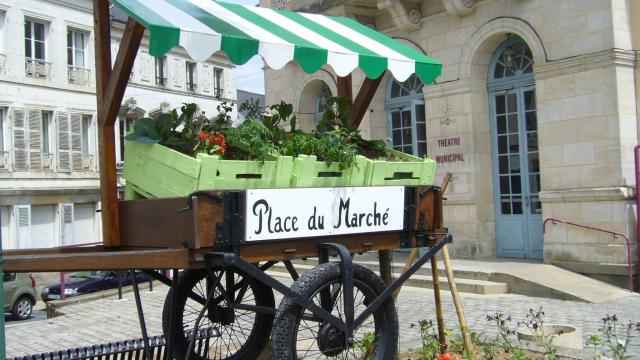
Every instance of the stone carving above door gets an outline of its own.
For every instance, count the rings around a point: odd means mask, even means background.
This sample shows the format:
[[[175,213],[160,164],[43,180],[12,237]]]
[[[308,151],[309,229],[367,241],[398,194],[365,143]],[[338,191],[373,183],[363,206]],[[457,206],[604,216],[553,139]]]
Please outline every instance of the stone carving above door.
[[[378,0],[377,5],[379,9],[388,11],[391,16],[394,23],[400,29],[408,31],[413,31],[419,29],[420,25],[420,21],[422,18],[422,14],[418,8],[409,8],[400,0]]]
[[[459,16],[461,17],[469,15],[473,13],[475,9],[475,0],[442,0],[445,7],[450,14]]]

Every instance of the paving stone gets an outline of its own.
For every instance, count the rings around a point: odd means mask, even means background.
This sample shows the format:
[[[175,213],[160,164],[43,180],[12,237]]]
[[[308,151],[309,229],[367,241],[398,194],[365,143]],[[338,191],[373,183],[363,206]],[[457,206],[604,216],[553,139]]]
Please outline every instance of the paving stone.
[[[132,298],[122,301],[112,298],[104,298],[85,303],[66,306],[61,309],[66,315],[50,319],[28,322],[9,322],[5,330],[6,352],[7,357],[14,357],[87,345],[110,342],[141,337],[135,304]],[[486,314],[500,312],[513,316],[514,321],[523,320],[529,308],[543,307],[548,322],[570,324],[580,327],[585,341],[589,335],[597,333],[601,318],[606,314],[617,314],[622,322],[629,320],[640,321],[640,296],[635,296],[603,304],[596,304],[540,298],[509,294],[503,295],[488,295],[462,294],[462,302],[470,329],[493,338],[496,334],[496,327],[486,321]],[[397,302],[400,325],[400,349],[405,350],[418,346],[420,339],[419,329],[409,325],[422,319],[435,320],[435,309],[433,291],[405,286]],[[167,290],[166,286],[154,286],[154,292],[141,292],[146,320],[150,335],[161,334],[161,313]],[[445,311],[444,316],[446,327],[457,330],[457,319],[453,302],[449,293],[442,291],[442,300]],[[628,349],[632,359],[640,359],[640,338],[636,337]],[[276,296],[276,303],[280,302],[281,296]]]

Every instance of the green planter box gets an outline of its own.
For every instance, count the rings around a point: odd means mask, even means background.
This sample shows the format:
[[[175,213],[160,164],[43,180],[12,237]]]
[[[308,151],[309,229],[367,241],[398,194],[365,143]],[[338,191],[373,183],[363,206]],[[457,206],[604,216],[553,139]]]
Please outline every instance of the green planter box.
[[[340,169],[338,163],[333,163],[328,166],[326,162],[317,160],[316,156],[300,155],[293,159],[293,166],[291,178],[291,187],[324,187],[347,186],[364,186],[365,172],[370,161],[364,157],[360,156],[357,157],[355,166],[345,169]]]
[[[391,150],[395,156],[404,160],[402,161],[369,160],[369,164],[366,171],[365,182],[365,186],[404,185],[429,185],[433,184],[435,173],[435,168],[436,162],[428,158],[424,159],[397,151]]]
[[[193,158],[158,144],[149,145],[128,141],[126,145],[124,168],[124,177],[127,182],[127,190],[125,194],[129,200],[137,195],[145,197],[168,197],[185,196],[197,190],[226,189],[269,188],[278,188],[289,187],[293,162],[292,157],[281,156],[264,162],[254,161],[223,160],[216,156],[200,154]]]

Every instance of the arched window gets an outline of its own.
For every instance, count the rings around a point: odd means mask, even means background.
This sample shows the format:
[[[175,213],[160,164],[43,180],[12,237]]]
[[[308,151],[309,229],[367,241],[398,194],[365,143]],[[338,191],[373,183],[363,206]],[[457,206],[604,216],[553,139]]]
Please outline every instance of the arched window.
[[[332,96],[331,90],[326,83],[323,83],[316,96],[314,110],[314,120],[316,127],[322,119],[327,99]]]
[[[390,140],[390,144],[393,149],[421,157],[426,156],[426,131],[424,98],[422,90],[423,84],[421,80],[414,74],[404,82],[400,83],[391,78],[388,85],[386,106],[388,121],[388,133]]]
[[[511,36],[500,45],[494,54],[489,69],[488,84],[491,106],[491,118],[494,192],[495,197],[497,255],[507,257],[542,258],[542,209],[539,196],[540,188],[540,168],[538,144],[535,81],[533,73],[533,59],[531,51],[525,42],[518,36]]]

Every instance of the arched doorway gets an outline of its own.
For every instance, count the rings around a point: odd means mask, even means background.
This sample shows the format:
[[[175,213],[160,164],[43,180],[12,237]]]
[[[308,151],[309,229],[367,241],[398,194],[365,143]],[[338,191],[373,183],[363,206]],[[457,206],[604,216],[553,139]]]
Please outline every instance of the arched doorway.
[[[317,125],[320,121],[324,112],[326,100],[333,95],[333,91],[329,84],[323,79],[316,78],[309,81],[302,89],[298,97],[298,106],[296,111],[298,128],[307,132],[315,130]]]
[[[518,36],[512,36],[502,43],[493,55],[489,68],[488,83],[491,117],[494,197],[495,209],[497,256],[508,257],[542,259],[543,253],[543,245],[541,205],[539,197],[540,185],[540,174],[535,93],[535,82],[533,72],[533,57],[527,44]]]
[[[325,111],[326,102],[328,98],[332,96],[331,90],[327,84],[323,83],[316,96],[315,101],[314,125],[317,126],[321,121]]]
[[[387,87],[387,99],[386,104],[388,124],[388,135],[392,148],[396,150],[422,157],[426,155],[426,132],[425,113],[424,96],[422,91],[423,85],[422,81],[415,74],[402,83],[398,82],[391,78]]]

